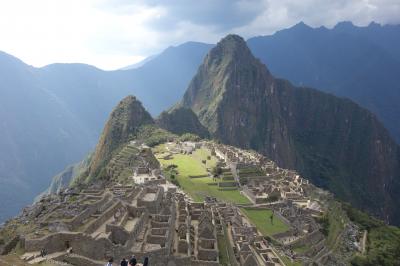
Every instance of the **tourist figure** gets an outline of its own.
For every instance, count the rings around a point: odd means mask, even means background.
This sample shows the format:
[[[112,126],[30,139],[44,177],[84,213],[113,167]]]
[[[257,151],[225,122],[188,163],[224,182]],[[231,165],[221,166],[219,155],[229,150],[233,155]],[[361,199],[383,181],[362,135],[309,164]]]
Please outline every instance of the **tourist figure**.
[[[145,257],[143,262],[143,266],[148,266],[149,264],[149,258],[147,257]]]
[[[113,264],[113,258],[112,257],[107,261],[109,262],[105,265],[108,266],[112,266]]]
[[[120,266],[128,266],[128,262],[124,257],[120,263]]]
[[[133,255],[129,262],[129,266],[136,266],[137,264],[137,260],[134,255]]]
[[[40,252],[40,256],[43,257],[44,257],[48,254],[47,253],[46,249],[42,249]]]

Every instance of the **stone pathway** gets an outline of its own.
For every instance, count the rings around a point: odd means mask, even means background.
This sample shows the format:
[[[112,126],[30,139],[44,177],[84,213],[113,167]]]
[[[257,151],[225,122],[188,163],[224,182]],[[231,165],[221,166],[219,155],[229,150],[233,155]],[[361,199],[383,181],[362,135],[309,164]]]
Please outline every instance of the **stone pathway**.
[[[55,259],[68,253],[65,251],[63,252],[57,252],[49,254],[44,257],[40,256],[40,253],[34,252],[36,253],[26,253],[20,257],[20,258],[30,264],[36,264],[51,260]]]

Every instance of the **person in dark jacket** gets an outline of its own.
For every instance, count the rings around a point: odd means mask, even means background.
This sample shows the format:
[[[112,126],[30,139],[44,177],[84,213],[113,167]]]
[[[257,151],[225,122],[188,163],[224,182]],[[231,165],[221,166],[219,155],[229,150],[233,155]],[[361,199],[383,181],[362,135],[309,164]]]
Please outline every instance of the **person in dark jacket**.
[[[149,258],[147,257],[145,257],[143,262],[143,266],[148,266],[149,264]]]
[[[137,260],[134,255],[130,260],[129,262],[129,266],[136,266],[137,264]]]
[[[128,262],[124,257],[120,263],[120,266],[128,266]]]

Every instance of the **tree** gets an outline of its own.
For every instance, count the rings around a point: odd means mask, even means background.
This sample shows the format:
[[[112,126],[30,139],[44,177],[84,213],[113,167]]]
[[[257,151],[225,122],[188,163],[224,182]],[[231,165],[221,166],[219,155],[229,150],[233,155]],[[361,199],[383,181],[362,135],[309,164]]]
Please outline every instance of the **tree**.
[[[213,166],[211,173],[212,171],[213,176],[216,177],[222,174],[222,168],[218,166],[214,167]]]

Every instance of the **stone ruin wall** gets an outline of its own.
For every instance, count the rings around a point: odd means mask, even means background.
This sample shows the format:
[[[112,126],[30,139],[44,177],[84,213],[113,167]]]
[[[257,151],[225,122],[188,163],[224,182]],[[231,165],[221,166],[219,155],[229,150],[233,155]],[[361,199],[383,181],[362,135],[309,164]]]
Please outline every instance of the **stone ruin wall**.
[[[109,194],[105,194],[103,198],[102,198],[98,201],[90,205],[83,211],[77,216],[75,217],[69,222],[67,224],[70,226],[71,230],[74,230],[81,225],[83,221],[87,219],[94,213],[98,210],[100,206],[104,205],[109,199],[110,201],[111,195]]]
[[[122,207],[122,203],[119,201],[116,203],[104,213],[88,225],[85,231],[85,233],[90,234],[92,233],[109,219],[111,218],[116,211],[118,209]]]
[[[149,188],[143,189],[143,190],[138,197],[137,202],[137,206],[139,207],[143,207],[147,208],[149,212],[154,214],[158,213],[161,208],[161,204],[163,199],[163,190],[160,186],[156,188]],[[153,201],[145,201],[141,199],[148,193],[155,193],[155,200]]]
[[[136,187],[133,188],[133,189],[125,198],[126,201],[132,202],[135,197],[142,191],[142,188],[138,186]]]

